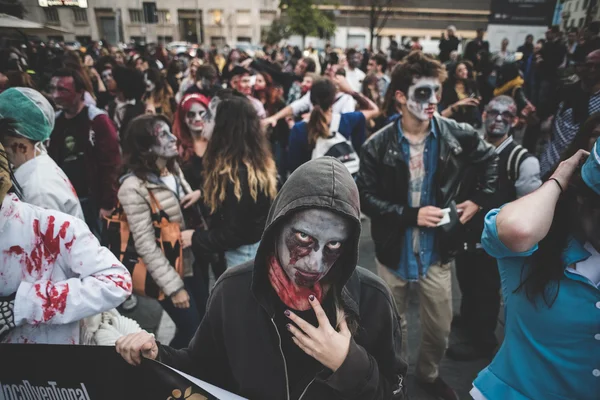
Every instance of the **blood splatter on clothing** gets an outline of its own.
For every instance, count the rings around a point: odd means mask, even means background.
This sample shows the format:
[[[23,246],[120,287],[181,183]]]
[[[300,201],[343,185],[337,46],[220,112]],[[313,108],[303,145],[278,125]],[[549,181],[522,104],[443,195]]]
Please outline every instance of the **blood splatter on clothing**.
[[[43,302],[42,306],[43,310],[43,322],[46,322],[53,318],[57,313],[64,314],[67,303],[67,298],[69,291],[69,287],[67,283],[60,285],[52,285],[49,281],[45,288],[42,289],[42,284],[35,284],[34,286],[36,294]]]

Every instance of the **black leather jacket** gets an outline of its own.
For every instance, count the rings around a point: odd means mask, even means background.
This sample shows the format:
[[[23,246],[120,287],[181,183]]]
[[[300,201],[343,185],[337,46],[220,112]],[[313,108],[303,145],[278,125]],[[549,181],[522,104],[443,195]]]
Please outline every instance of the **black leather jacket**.
[[[369,138],[362,148],[357,183],[360,193],[362,211],[371,218],[371,231],[376,250],[377,259],[384,265],[396,266],[400,260],[404,233],[407,228],[417,226],[417,217],[419,209],[407,206],[410,175],[408,165],[403,156],[398,138],[397,120],[394,121]],[[477,187],[468,199],[485,208],[496,188],[498,177],[498,158],[492,145],[485,142],[472,127],[436,115],[432,122],[436,124],[439,137],[439,156],[435,179],[436,205],[441,208],[446,208],[456,199],[461,190],[461,185],[468,167],[476,167],[480,172]],[[455,253],[454,240],[449,240],[450,234],[445,234],[440,230],[437,246],[443,261],[449,261]]]

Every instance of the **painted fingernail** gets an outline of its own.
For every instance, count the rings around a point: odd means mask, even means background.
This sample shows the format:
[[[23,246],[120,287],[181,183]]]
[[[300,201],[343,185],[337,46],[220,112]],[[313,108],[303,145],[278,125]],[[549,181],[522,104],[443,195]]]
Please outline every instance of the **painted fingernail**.
[[[314,295],[310,295],[309,298],[310,301],[314,301],[315,300],[315,296]]]
[[[289,316],[288,317],[292,314],[291,313],[289,310],[285,310],[284,312],[285,316]]]
[[[286,324],[286,327],[289,331],[291,328],[291,324]]]

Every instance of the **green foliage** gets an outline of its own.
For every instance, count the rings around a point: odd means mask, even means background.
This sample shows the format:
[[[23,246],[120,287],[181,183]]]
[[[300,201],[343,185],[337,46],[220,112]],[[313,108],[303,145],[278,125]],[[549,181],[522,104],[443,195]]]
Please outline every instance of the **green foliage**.
[[[310,36],[317,36],[323,38],[327,38],[334,34],[336,27],[333,12],[325,12],[317,9],[313,0],[281,0],[280,7],[286,15],[285,19],[288,23],[288,27],[291,34],[296,34],[303,37]]]
[[[270,45],[274,45],[278,43],[282,40],[286,39],[290,37],[292,33],[290,29],[287,21],[283,18],[279,18],[274,20],[269,29],[262,32],[262,41]]]

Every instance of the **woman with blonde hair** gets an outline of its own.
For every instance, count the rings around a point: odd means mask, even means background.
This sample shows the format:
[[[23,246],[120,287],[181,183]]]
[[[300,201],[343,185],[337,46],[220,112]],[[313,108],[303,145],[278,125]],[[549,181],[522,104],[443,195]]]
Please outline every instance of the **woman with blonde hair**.
[[[173,92],[166,79],[158,69],[150,68],[144,72],[144,78],[146,86],[146,92],[142,98],[146,105],[146,113],[153,114],[161,114],[166,116],[169,121],[173,121],[173,114],[177,106],[174,97]]]
[[[277,187],[275,163],[271,153],[268,140],[262,132],[259,118],[251,103],[242,97],[232,95],[228,98],[221,94],[214,98],[207,110],[214,110],[214,102],[218,102],[214,127],[207,127],[213,132],[203,157],[203,193],[204,203],[211,215],[208,222],[209,230],[189,230],[182,233],[183,240],[186,247],[192,246],[195,256],[201,258],[211,254],[224,252],[228,268],[244,263],[254,258],[264,227],[270,205],[276,194]]]

